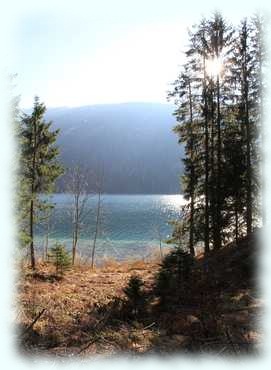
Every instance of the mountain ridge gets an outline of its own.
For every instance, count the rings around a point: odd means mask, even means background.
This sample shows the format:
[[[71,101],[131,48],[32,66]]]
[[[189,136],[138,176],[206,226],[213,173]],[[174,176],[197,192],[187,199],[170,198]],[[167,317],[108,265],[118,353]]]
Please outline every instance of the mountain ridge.
[[[131,102],[133,103],[99,104],[76,107],[68,107],[48,108],[45,118],[52,121],[54,129],[59,128],[60,132],[57,142],[60,148],[60,160],[66,168],[77,164],[89,169],[93,173],[98,173],[103,166],[105,174],[104,192],[111,194],[175,194],[180,192],[179,179],[182,169],[182,164],[180,160],[183,150],[172,130],[176,122],[172,115],[174,108],[171,104]],[[57,182],[57,191],[65,191],[65,176]],[[94,185],[94,181],[90,180],[89,191]]]

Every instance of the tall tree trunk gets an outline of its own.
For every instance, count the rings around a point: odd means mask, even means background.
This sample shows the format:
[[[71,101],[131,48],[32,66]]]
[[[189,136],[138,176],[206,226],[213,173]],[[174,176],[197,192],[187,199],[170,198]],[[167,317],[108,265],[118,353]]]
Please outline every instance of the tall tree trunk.
[[[250,130],[249,116],[247,102],[246,103],[246,117],[247,137],[246,145],[247,163],[247,194],[246,201],[247,205],[246,210],[246,218],[247,234],[250,234],[252,231],[252,188],[251,179],[252,175],[251,166],[251,150],[250,145],[251,141]]]
[[[72,265],[76,264],[75,263],[76,253],[77,248],[78,236],[78,232],[77,227],[76,227],[73,234],[73,238],[72,255]]]
[[[247,53],[247,40],[245,37],[244,44],[245,42],[244,53],[243,75],[244,91],[244,117],[246,129],[246,164],[247,168],[246,177],[246,227],[247,235],[252,232],[252,179],[251,156],[251,137],[250,122],[249,107],[248,90],[249,86],[248,86]]]
[[[92,253],[91,258],[91,267],[93,270],[94,266],[94,260],[96,247],[96,243],[99,229],[100,217],[101,199],[101,192],[99,191],[98,195],[97,212],[96,218],[95,231],[93,243]]]
[[[193,111],[192,102],[191,85],[189,80],[188,84],[189,94],[189,104],[190,120],[190,124],[191,146],[191,188],[190,209],[190,223],[189,242],[189,246],[190,254],[194,256],[195,255],[194,244],[194,200],[195,202],[194,195],[195,174],[194,167],[194,141],[193,128],[192,130],[193,124]]]
[[[72,256],[72,265],[76,264],[75,263],[77,249],[77,245],[79,232],[79,196],[81,196],[77,193],[76,195],[75,193],[75,207],[74,226],[73,237]]]
[[[47,225],[46,236],[45,241],[44,256],[44,260],[47,261],[48,257],[48,252],[49,238],[50,226],[49,221],[48,219]]]
[[[239,237],[239,223],[238,210],[237,201],[235,201],[235,237],[236,245],[237,245]]]
[[[213,241],[213,245],[215,244],[215,240],[216,234],[215,230],[216,220],[216,179],[215,160],[214,156],[215,150],[215,115],[214,98],[213,93],[214,95],[214,87],[211,81],[211,146],[210,153],[211,157],[210,164],[211,171],[210,190],[210,201],[211,221],[212,237]]]
[[[261,38],[260,37],[259,48],[259,67],[260,89],[259,93],[260,97],[260,102],[259,106],[260,112],[259,118],[260,122],[259,121],[259,126],[261,130],[261,165],[261,199],[262,205],[261,203],[262,223],[263,227],[265,226],[266,222],[266,210],[265,203],[266,205],[265,199],[266,193],[264,173],[265,163],[265,157],[264,152],[266,143],[265,136],[264,118],[263,89],[263,71],[262,73],[263,65],[263,42]],[[262,36],[262,28],[260,32]]]
[[[34,222],[34,203],[33,199],[31,199],[30,204],[30,239],[31,237],[30,246],[30,250],[31,266],[32,270],[35,270],[36,266],[35,263],[35,259],[34,242],[34,234],[33,230]]]
[[[190,225],[189,242],[189,250],[191,255],[193,256],[195,255],[194,244],[194,191],[191,195],[190,212]]]
[[[209,253],[210,248],[209,245],[209,140],[208,117],[208,107],[207,94],[206,77],[207,79],[206,72],[206,64],[205,55],[204,58],[204,134],[205,140],[204,140],[205,162],[205,176],[204,187],[205,205],[204,218],[205,216],[204,235],[204,239],[205,253]]]
[[[30,213],[30,250],[31,266],[32,270],[35,270],[36,266],[35,256],[34,243],[34,199],[35,191],[36,169],[36,146],[37,144],[36,139],[37,141],[36,134],[37,128],[35,118],[33,121],[33,128],[31,145],[33,145],[33,149],[32,168],[31,189]]]
[[[262,77],[262,72],[260,79],[261,77],[260,89],[261,93],[260,100],[260,113],[261,141],[261,171],[261,199],[262,205],[261,203],[262,222],[263,228],[266,224],[266,206],[265,208],[266,200],[266,195],[265,178],[264,179],[265,170],[264,172],[265,166],[265,152],[264,154],[266,142],[265,137],[264,114],[263,116],[264,109],[263,102],[263,91],[262,93],[263,88]],[[262,63],[260,63],[260,70],[262,70]]]
[[[215,235],[214,248],[218,249],[221,248],[222,243],[221,236],[222,229],[221,214],[221,210],[222,206],[221,201],[221,123],[220,100],[220,81],[219,76],[217,76],[216,83],[216,92],[217,114],[217,165],[216,188],[216,220]]]

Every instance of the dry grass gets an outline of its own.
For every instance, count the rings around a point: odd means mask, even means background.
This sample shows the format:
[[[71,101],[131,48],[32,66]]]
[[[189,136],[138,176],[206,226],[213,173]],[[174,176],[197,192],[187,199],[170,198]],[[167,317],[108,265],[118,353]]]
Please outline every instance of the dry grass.
[[[217,279],[218,283],[216,287],[204,280],[194,282],[196,294],[203,297],[202,306],[183,307],[180,305],[174,309],[170,306],[168,311],[159,311],[158,299],[152,296],[141,318],[123,317],[117,309],[110,319],[108,315],[114,307],[111,303],[122,301],[124,295],[123,290],[131,276],[135,274],[141,277],[145,284],[145,289],[150,292],[153,285],[154,277],[159,268],[160,258],[159,253],[147,261],[135,260],[121,262],[111,259],[104,260],[100,266],[92,270],[87,263],[78,263],[60,279],[55,276],[54,268],[50,263],[39,262],[36,275],[32,273],[26,266],[20,265],[22,273],[18,282],[18,308],[20,312],[18,322],[24,330],[44,308],[46,309],[27,337],[23,338],[24,349],[59,355],[77,354],[84,355],[103,353],[104,354],[114,354],[118,352],[131,352],[135,353],[185,351],[207,351],[239,353],[241,348],[250,348],[263,340],[259,330],[255,330],[258,313],[264,302],[254,296],[252,286],[243,282],[247,280],[247,272],[242,279],[235,271],[243,260],[252,253],[250,247],[242,247],[222,250],[209,258],[210,265],[215,266],[216,270],[211,280]],[[199,265],[203,262],[199,255]]]
[[[95,325],[99,319],[98,315],[92,313],[99,307],[110,303],[114,298],[123,296],[123,289],[132,274],[136,274],[142,277],[148,287],[151,283],[153,278],[153,274],[157,269],[157,262],[129,261],[121,263],[111,260],[105,263],[99,268],[91,269],[89,265],[76,265],[59,280],[55,275],[54,267],[48,263],[39,263],[35,275],[25,266],[18,285],[18,306],[20,314],[18,318],[20,325],[25,328],[29,325],[43,308],[47,309],[35,325],[35,340],[42,337],[42,343],[45,347],[64,346],[79,346],[89,339],[89,329]]]

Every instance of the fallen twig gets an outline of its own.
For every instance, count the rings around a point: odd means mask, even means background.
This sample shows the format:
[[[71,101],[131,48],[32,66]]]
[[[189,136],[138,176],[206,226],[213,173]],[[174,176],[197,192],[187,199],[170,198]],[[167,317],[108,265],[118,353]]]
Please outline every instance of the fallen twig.
[[[46,310],[47,309],[43,308],[31,323],[21,335],[20,338],[22,338],[32,329],[35,324],[40,318]]]
[[[111,315],[113,311],[114,307],[113,305],[111,309],[94,325],[93,329],[97,331],[98,328],[99,330],[99,331],[104,327]],[[96,333],[94,333],[94,338],[93,338],[83,347],[79,350],[78,354],[80,354],[87,349],[93,344],[99,340],[100,339],[102,339],[100,334]]]
[[[143,330],[146,330],[152,327],[157,323],[154,322],[149,325],[143,328]]]
[[[101,338],[96,334],[94,335],[96,336],[83,347],[79,350],[78,355],[85,351],[87,349],[93,344],[99,340]]]

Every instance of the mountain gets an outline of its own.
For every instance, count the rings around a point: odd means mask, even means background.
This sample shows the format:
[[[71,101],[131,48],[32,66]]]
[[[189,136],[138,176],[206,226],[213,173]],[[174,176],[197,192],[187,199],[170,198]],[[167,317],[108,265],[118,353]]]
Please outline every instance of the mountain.
[[[70,167],[78,163],[95,174],[104,167],[104,192],[108,193],[131,194],[171,194],[180,192],[179,181],[182,166],[181,159],[183,150],[177,142],[177,136],[171,131],[176,121],[172,115],[174,107],[168,104],[148,103],[125,103],[121,104],[113,104],[86,106],[73,108],[48,108],[45,118],[53,121],[53,127],[60,129],[58,144],[60,148],[60,158],[65,167]],[[63,191],[65,182],[65,177],[58,182],[58,190]]]

